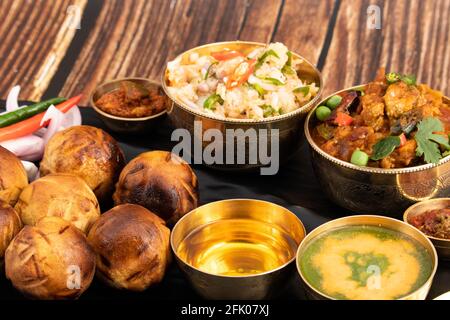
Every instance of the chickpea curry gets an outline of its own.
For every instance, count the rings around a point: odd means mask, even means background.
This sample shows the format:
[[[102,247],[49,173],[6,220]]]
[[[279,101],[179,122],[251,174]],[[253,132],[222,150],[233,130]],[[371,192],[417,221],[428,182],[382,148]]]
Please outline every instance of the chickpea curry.
[[[375,80],[358,90],[350,90],[331,97],[324,104],[316,108],[315,114],[318,120],[313,131],[313,138],[323,151],[334,157],[357,165],[384,168],[388,169],[409,167],[429,163],[436,163],[444,157],[450,154],[449,134],[450,130],[450,105],[446,103],[443,94],[423,84],[416,84],[415,76],[407,76],[394,73],[385,74],[384,69],[380,69]]]

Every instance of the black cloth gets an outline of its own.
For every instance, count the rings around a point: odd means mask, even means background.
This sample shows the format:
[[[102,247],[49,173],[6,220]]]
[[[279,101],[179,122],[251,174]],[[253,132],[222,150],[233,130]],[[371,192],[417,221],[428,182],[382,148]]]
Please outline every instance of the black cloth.
[[[352,213],[334,204],[322,193],[314,174],[311,164],[307,142],[305,140],[300,148],[275,176],[260,176],[259,172],[249,173],[240,173],[219,171],[198,165],[193,166],[198,178],[201,204],[219,200],[235,198],[250,198],[270,201],[283,206],[295,213],[302,221],[308,232],[320,225],[330,220],[347,215]],[[98,279],[94,279],[90,288],[81,296],[81,300],[109,299],[200,299],[183,276],[173,261],[162,283],[141,293],[136,293],[112,289],[101,283]],[[165,150],[170,151],[175,142],[170,141],[172,129],[167,121],[153,131],[146,134],[130,136],[109,132],[91,108],[82,108],[83,124],[90,125],[104,129],[117,139],[125,153],[127,162],[142,152],[153,150]],[[433,298],[450,290],[450,262],[439,261],[439,266],[428,298]],[[297,274],[294,274],[284,290],[274,299],[306,299]],[[0,299],[23,299],[20,293],[13,289],[11,284],[1,276],[0,281]]]

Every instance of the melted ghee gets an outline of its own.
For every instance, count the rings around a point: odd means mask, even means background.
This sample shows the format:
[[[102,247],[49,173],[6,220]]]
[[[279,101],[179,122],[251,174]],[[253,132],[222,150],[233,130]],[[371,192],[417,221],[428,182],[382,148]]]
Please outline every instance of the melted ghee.
[[[228,219],[211,223],[200,227],[191,232],[180,244],[177,252],[180,258],[191,266],[208,273],[227,276],[242,276],[260,274],[277,268],[285,264],[294,257],[297,246],[296,242],[283,230],[269,223],[247,219]]]

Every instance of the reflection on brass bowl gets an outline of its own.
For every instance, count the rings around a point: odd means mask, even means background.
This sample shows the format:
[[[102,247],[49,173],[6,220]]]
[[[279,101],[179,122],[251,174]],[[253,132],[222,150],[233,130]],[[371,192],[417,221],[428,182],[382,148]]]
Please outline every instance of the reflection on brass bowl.
[[[305,236],[305,230],[303,224],[292,212],[278,205],[264,201],[248,199],[232,199],[210,203],[193,210],[178,221],[171,233],[171,245],[178,264],[198,293],[207,299],[263,299],[273,296],[282,291],[294,268],[295,254],[298,246]]]
[[[438,263],[436,250],[428,238],[420,231],[408,224],[396,219],[382,216],[368,215],[358,215],[336,219],[322,225],[310,232],[299,246],[297,253],[297,270],[308,297],[316,300],[357,299],[386,299],[409,300],[422,300],[426,298],[432,284]],[[330,269],[324,271],[316,265],[308,271],[308,261],[313,261],[317,264],[326,262]],[[311,270],[323,277],[314,284],[311,275]],[[336,235],[332,242],[319,242],[331,234]],[[312,250],[318,252],[315,256],[311,255]],[[342,252],[349,256],[340,257]],[[346,276],[348,268],[351,276]],[[333,293],[325,293],[327,289]],[[376,274],[376,268],[381,271]],[[368,285],[378,285],[372,288]],[[351,256],[354,260],[350,261]],[[374,278],[370,279],[371,274]],[[325,281],[327,286],[325,290]]]
[[[119,88],[121,82],[125,81],[129,81],[149,87],[160,88],[160,83],[144,78],[122,78],[106,82],[96,87],[90,97],[90,103],[97,114],[107,127],[114,132],[135,134],[148,132],[160,124],[167,111],[165,110],[157,114],[145,117],[133,118],[121,117],[109,114],[97,107],[95,102],[104,94],[110,92]]]
[[[390,216],[400,216],[406,208],[418,201],[438,197],[448,196],[450,191],[450,156],[445,157],[436,164],[426,164],[418,166],[394,169],[363,167],[338,159],[328,154],[320,148],[312,138],[312,130],[316,124],[315,109],[336,94],[357,89],[361,89],[363,84],[336,92],[325,98],[308,114],[305,124],[305,134],[310,146],[312,163],[316,175],[322,188],[329,198],[339,205],[352,211],[365,214],[378,213]],[[445,98],[446,103],[450,104],[449,99]]]
[[[403,216],[403,219],[405,222],[410,224],[410,219],[415,216],[424,213],[428,211],[441,209],[450,207],[450,198],[437,198],[420,202],[413,205],[406,210]],[[450,260],[450,239],[446,239],[434,237],[429,235],[426,235],[431,241],[435,247],[437,252],[439,256],[442,260]]]
[[[307,114],[319,99],[322,92],[322,76],[316,67],[300,55],[293,53],[293,57],[304,60],[297,71],[301,79],[311,83],[315,83],[319,90],[316,96],[303,106],[291,112],[282,115],[261,119],[263,120],[223,118],[196,110],[177,100],[171,95],[168,89],[167,68],[163,73],[162,86],[167,95],[172,101],[168,109],[168,115],[174,127],[187,129],[193,137],[202,141],[202,150],[211,142],[202,140],[202,136],[207,129],[218,129],[222,134],[222,138],[219,142],[226,153],[226,129],[236,130],[241,129],[245,131],[251,128],[255,129],[257,135],[256,142],[260,141],[261,129],[267,130],[263,138],[267,146],[267,150],[271,150],[270,140],[274,134],[272,130],[279,129],[279,163],[284,163],[295,153],[303,139],[302,125]],[[182,53],[181,57],[186,57],[195,52],[201,55],[226,49],[235,50],[246,53],[256,48],[266,46],[262,43],[241,41],[212,43],[194,48]],[[221,164],[205,164],[213,168],[228,170],[239,170],[252,169],[264,166],[259,160],[255,161],[248,156],[250,151],[257,154],[258,150],[254,143],[250,144],[246,138],[245,145],[245,163],[238,162],[235,151],[233,163]],[[194,130],[194,121],[200,121],[202,130]],[[236,145],[236,138],[233,143]]]

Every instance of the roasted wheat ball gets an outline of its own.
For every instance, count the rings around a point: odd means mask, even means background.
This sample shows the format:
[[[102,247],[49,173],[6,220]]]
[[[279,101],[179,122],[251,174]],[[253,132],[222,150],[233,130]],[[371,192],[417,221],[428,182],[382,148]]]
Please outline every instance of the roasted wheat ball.
[[[47,144],[40,167],[41,176],[57,173],[67,173],[76,175],[84,179],[88,185],[94,192],[100,202],[108,201],[114,190],[114,185],[124,165],[124,155],[117,142],[108,134],[102,130],[94,127],[82,125],[71,127],[55,134]]]
[[[23,190],[15,207],[22,221],[26,225],[36,225],[40,219],[46,216],[54,216],[62,218],[86,233],[93,224],[100,216],[100,210],[98,202],[93,192],[89,187],[84,180],[76,176],[67,174],[52,174],[41,178],[31,183]]]
[[[58,217],[45,217],[35,226],[25,226],[14,239],[6,251],[5,258],[5,266],[6,276],[12,283],[15,288],[22,292],[25,296],[36,299],[73,299],[79,297],[89,286],[95,274],[96,255],[89,245],[84,234],[68,222]]]
[[[154,284],[159,283],[163,278],[170,259],[169,237],[170,233],[163,220],[145,208],[137,205],[125,204],[116,207],[103,214],[90,230],[88,237],[88,241],[97,254],[97,276],[111,286],[116,288],[137,291],[142,291]]]
[[[25,188],[28,184],[28,180],[26,172],[20,160],[12,153],[6,149],[0,146],[0,200],[5,202],[10,205],[14,206],[23,188]]]
[[[163,151],[150,151],[142,154],[130,161],[125,167],[120,175],[113,198],[116,205],[126,203],[138,204],[145,207],[165,220],[168,225],[173,225],[184,215],[198,206],[198,184],[196,175],[188,164],[183,160],[177,156],[169,152]]]
[[[22,227],[21,221],[16,211],[8,204],[0,200],[0,268],[3,264],[5,251],[12,240],[18,234]]]

